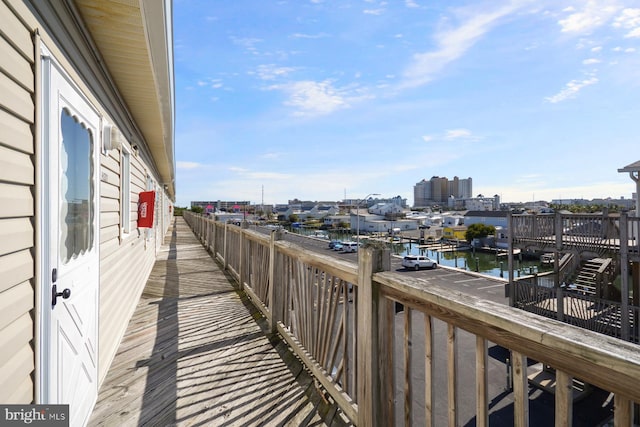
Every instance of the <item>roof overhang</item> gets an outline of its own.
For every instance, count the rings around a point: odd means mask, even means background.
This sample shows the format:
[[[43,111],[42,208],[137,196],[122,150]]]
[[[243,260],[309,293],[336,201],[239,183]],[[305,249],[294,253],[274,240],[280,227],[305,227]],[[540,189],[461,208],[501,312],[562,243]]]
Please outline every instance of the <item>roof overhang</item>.
[[[637,161],[633,163],[617,170],[621,173],[630,172],[628,173],[640,172],[640,161]]]
[[[117,87],[141,133],[153,159],[161,180],[171,198],[175,198],[175,173],[174,120],[175,111],[174,94],[172,4],[172,0],[73,0]]]

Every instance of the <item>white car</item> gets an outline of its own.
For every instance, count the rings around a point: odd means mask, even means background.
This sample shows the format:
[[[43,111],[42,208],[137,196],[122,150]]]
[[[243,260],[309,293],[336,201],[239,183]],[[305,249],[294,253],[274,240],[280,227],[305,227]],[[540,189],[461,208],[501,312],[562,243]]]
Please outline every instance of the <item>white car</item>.
[[[403,258],[402,262],[402,266],[408,269],[413,269],[418,270],[421,268],[428,268],[435,269],[437,266],[437,262],[431,259],[426,256],[418,255],[408,255]]]
[[[342,249],[345,253],[350,252],[357,252],[358,248],[358,243],[356,242],[352,242],[348,241],[350,242],[342,242]]]

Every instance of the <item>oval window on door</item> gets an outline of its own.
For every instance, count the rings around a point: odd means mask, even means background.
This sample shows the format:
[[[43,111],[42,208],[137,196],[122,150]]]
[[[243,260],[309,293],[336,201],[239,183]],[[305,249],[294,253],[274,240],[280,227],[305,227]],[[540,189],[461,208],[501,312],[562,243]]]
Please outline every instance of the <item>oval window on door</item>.
[[[91,248],[93,243],[94,199],[93,195],[94,191],[93,178],[94,173],[92,158],[94,139],[90,131],[77,118],[72,116],[68,110],[64,109],[61,115],[62,140],[60,157],[61,181],[60,219],[61,232],[60,241],[61,261],[66,264],[70,260],[81,255]]]

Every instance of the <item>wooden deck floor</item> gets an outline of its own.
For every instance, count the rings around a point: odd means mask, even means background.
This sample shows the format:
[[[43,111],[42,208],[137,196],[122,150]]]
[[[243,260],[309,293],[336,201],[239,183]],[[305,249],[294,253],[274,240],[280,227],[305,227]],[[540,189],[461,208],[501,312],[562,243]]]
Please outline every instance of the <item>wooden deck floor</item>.
[[[265,321],[198,241],[181,217],[177,217],[170,230],[127,331],[105,381],[102,385],[89,426],[202,426],[343,425],[344,421],[337,409],[323,398],[314,381],[300,363],[276,337],[266,335]]]

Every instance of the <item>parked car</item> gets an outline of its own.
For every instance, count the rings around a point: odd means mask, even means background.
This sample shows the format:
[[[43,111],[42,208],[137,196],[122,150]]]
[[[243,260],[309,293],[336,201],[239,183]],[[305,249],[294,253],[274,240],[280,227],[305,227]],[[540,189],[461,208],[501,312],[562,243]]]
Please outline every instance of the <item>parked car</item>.
[[[358,248],[358,243],[356,242],[352,242],[348,241],[350,242],[342,242],[343,250],[345,252],[357,252]]]
[[[328,245],[328,246],[330,249],[334,249],[334,247],[337,243],[341,243],[340,242],[339,240],[331,240]]]
[[[338,251],[344,250],[343,249],[343,244],[340,242],[336,242],[333,247],[333,250]]]
[[[408,269],[413,269],[418,270],[421,268],[428,268],[435,269],[437,266],[437,262],[431,259],[426,256],[416,255],[410,255],[404,257],[402,261],[402,266]]]

